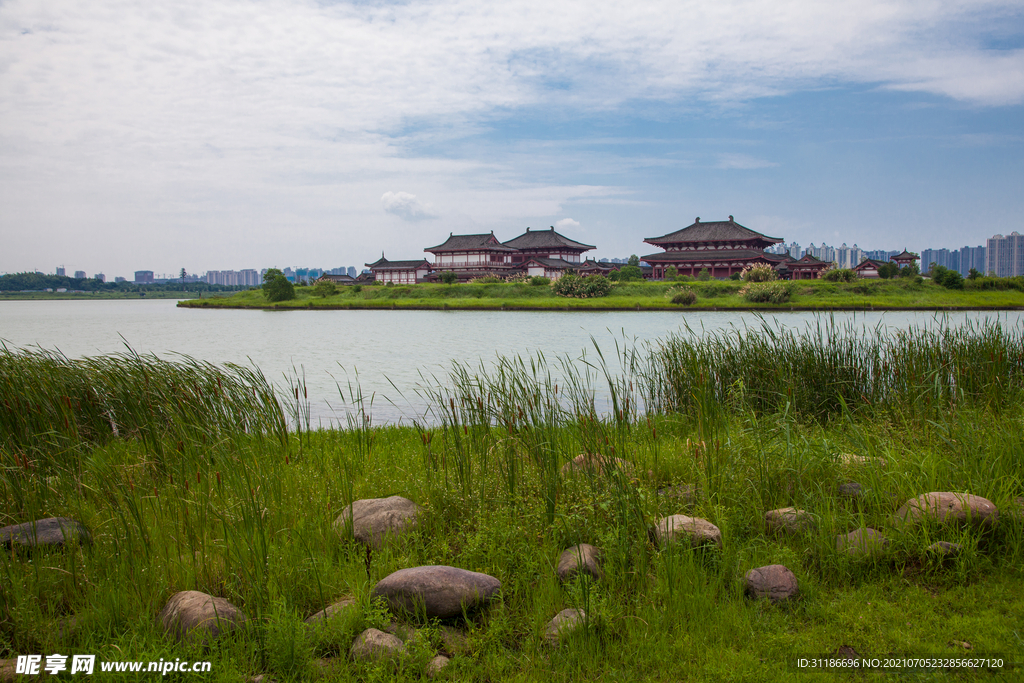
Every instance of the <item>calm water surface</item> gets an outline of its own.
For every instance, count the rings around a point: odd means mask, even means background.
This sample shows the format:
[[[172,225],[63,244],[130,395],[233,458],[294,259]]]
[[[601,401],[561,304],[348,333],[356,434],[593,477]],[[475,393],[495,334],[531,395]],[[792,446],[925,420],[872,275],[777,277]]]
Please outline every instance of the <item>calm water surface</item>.
[[[406,423],[421,416],[426,404],[417,391],[431,375],[443,381],[453,361],[490,364],[497,356],[544,354],[549,361],[559,357],[596,361],[592,337],[610,360],[616,345],[654,342],[686,326],[704,331],[762,325],[755,314],[737,312],[389,311],[261,311],[178,309],[172,300],[123,300],[89,301],[0,301],[0,338],[10,347],[38,346],[76,357],[124,352],[128,343],[135,351],[170,358],[175,352],[214,363],[254,364],[283,391],[297,375],[305,375],[314,425],[345,418],[349,380],[357,380],[365,396],[373,396],[373,422]],[[880,323],[891,329],[934,323],[934,313],[836,313],[835,318],[872,328]],[[817,319],[813,313],[778,313],[764,316],[768,323],[802,330]],[[1014,326],[1021,321],[1022,312],[949,314],[952,323],[996,317]]]

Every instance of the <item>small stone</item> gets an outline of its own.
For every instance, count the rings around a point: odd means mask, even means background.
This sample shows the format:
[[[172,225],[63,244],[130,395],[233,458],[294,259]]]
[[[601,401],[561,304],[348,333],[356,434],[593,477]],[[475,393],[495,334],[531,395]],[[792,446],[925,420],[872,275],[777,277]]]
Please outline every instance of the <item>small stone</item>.
[[[784,565],[775,564],[749,570],[745,576],[745,588],[747,595],[753,598],[768,598],[773,603],[788,599],[798,594],[798,582],[796,576]]]
[[[251,683],[276,683],[276,679],[275,679],[268,674],[260,674],[250,679]]]
[[[335,530],[342,538],[347,538],[351,518],[351,530],[355,541],[378,548],[388,536],[399,536],[415,528],[421,508],[412,501],[398,495],[385,498],[357,500],[343,510],[332,525]]]
[[[586,614],[582,609],[568,608],[559,612],[545,627],[544,640],[546,643],[554,647],[559,646],[561,640],[576,631],[584,625],[586,618]]]
[[[838,536],[836,544],[837,551],[844,552],[853,556],[872,556],[880,554],[891,543],[880,532],[871,528],[863,528],[852,531],[847,534]]]
[[[787,507],[769,511],[765,514],[765,518],[768,530],[773,532],[798,533],[813,528],[814,524],[813,516],[809,512],[792,507]]]
[[[952,557],[957,556],[962,550],[961,544],[942,541],[938,541],[928,546],[927,550],[941,556]]]
[[[442,669],[448,665],[450,661],[448,657],[439,654],[429,661],[425,668],[425,673],[429,678],[433,678],[440,673]]]
[[[603,572],[600,566],[601,551],[594,546],[587,544],[580,544],[564,551],[560,556],[556,571],[558,578],[562,581],[567,581],[579,574],[586,574],[597,580],[603,578]]]
[[[925,519],[930,519],[942,524],[968,524],[987,527],[993,526],[998,521],[998,511],[995,505],[985,498],[965,493],[941,492],[931,492],[919,496],[906,502],[894,515],[893,520],[894,525],[913,524]]]
[[[835,652],[829,654],[829,658],[839,659],[858,660],[862,657],[854,648],[844,645],[838,648]]]
[[[679,515],[673,515],[664,518],[657,523],[653,531],[658,547],[664,547],[673,542],[686,540],[691,546],[697,546],[709,543],[720,547],[722,543],[721,533],[718,527],[704,519]]]
[[[585,472],[591,474],[601,474],[606,470],[618,470],[627,476],[633,476],[634,469],[632,464],[620,458],[608,457],[597,454],[580,454],[564,465],[560,470],[563,476],[573,472]]]
[[[478,609],[497,595],[501,587],[500,581],[488,575],[448,566],[423,566],[396,571],[378,582],[373,592],[374,596],[385,598],[393,611],[418,613],[425,612],[426,617],[451,618]]]
[[[161,612],[159,618],[165,632],[173,635],[178,640],[200,638],[203,645],[207,645],[209,640],[218,636],[222,633],[235,630],[246,622],[246,616],[226,599],[212,596],[198,591],[181,591],[170,598]]]
[[[311,625],[327,621],[334,617],[339,616],[345,609],[356,605],[354,597],[344,597],[320,611],[312,615],[305,620],[305,623]]]
[[[16,544],[25,547],[40,547],[45,546],[57,548],[62,548],[66,543],[78,541],[81,545],[90,543],[91,539],[87,529],[79,522],[71,518],[59,517],[53,517],[0,528],[0,544],[9,548]]]
[[[351,659],[365,661],[377,661],[385,659],[396,659],[405,653],[405,647],[401,640],[395,636],[376,629],[371,628],[362,632],[355,640],[350,648],[349,655]]]
[[[874,466],[884,468],[887,463],[884,458],[876,457],[862,456],[846,453],[841,453],[838,458],[840,463],[847,466]]]
[[[837,492],[840,497],[851,498],[859,498],[863,496],[863,486],[857,482],[846,482],[838,486]]]

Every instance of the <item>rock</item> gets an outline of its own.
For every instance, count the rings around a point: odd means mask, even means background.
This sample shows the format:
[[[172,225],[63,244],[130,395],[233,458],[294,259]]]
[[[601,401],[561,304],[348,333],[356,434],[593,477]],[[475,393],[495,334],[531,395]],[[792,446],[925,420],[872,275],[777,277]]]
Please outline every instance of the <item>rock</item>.
[[[943,524],[968,524],[987,527],[993,526],[998,521],[998,511],[995,505],[985,498],[964,493],[942,492],[930,492],[908,501],[894,514],[893,523],[897,525],[913,524],[925,519],[930,519]]]
[[[846,482],[838,486],[837,490],[839,497],[852,498],[859,498],[863,496],[863,486],[857,482]]]
[[[485,574],[447,566],[422,566],[396,571],[378,582],[373,592],[374,596],[383,597],[395,612],[405,611],[417,613],[424,612],[426,617],[448,618],[455,617],[479,608],[498,594],[502,584],[495,578]]]
[[[861,456],[847,453],[842,453],[837,457],[840,463],[847,466],[874,466],[884,468],[887,463],[884,458],[876,457]]]
[[[461,630],[446,626],[441,626],[440,631],[442,642],[443,652],[449,656],[462,655],[467,655],[471,653],[471,649],[469,641],[466,635]]]
[[[633,476],[634,469],[632,464],[620,458],[608,457],[597,454],[580,454],[564,465],[560,470],[563,476],[573,472],[586,472],[592,474],[601,474],[606,470],[618,469],[627,476]]]
[[[829,653],[828,658],[835,659],[860,660],[861,656],[854,648],[844,645],[838,648],[835,652]]]
[[[664,518],[657,523],[653,531],[658,547],[664,547],[673,542],[685,540],[692,546],[697,546],[707,543],[715,544],[720,547],[722,543],[721,533],[718,527],[704,519],[679,515],[673,515]]]
[[[209,640],[223,633],[235,630],[246,622],[246,616],[226,599],[212,596],[198,591],[182,591],[172,596],[160,613],[159,618],[165,632],[172,634],[177,640],[201,638],[201,642],[205,647]]]
[[[546,643],[554,647],[558,647],[561,640],[576,631],[585,624],[586,614],[582,609],[568,608],[559,612],[545,627],[544,640]]]
[[[962,551],[962,547],[960,544],[942,541],[938,541],[928,546],[927,551],[931,552],[944,557],[954,557]]]
[[[388,535],[398,536],[415,528],[421,508],[412,501],[400,496],[393,496],[386,498],[356,500],[352,504],[350,509],[347,505],[332,525],[341,538],[347,538],[350,515],[353,535],[358,542],[376,547],[380,546]]]
[[[556,571],[558,578],[563,581],[567,581],[578,574],[586,574],[596,579],[603,579],[603,572],[600,566],[601,551],[594,546],[587,544],[580,544],[564,551],[560,556]]]
[[[746,594],[753,598],[768,598],[774,603],[793,597],[798,594],[798,582],[796,576],[784,565],[775,564],[749,570],[745,576],[745,588]]]
[[[688,484],[682,484],[663,488],[658,490],[658,495],[667,498],[676,500],[684,505],[692,505],[697,501],[698,495],[698,491],[696,487]]]
[[[813,528],[814,524],[813,516],[806,511],[791,507],[787,507],[769,511],[765,514],[765,518],[768,530],[774,532],[797,533]]]
[[[349,655],[351,659],[365,661],[377,661],[385,659],[396,659],[405,653],[405,646],[400,639],[395,636],[376,629],[371,628],[362,632],[355,640],[350,648]]]
[[[327,621],[336,616],[339,616],[346,608],[354,606],[356,603],[354,597],[344,597],[320,611],[307,618],[304,623],[311,625]]]
[[[0,545],[10,548],[16,544],[25,547],[40,547],[44,546],[62,548],[66,543],[78,541],[81,545],[90,543],[91,539],[87,529],[79,522],[73,519],[62,517],[53,517],[0,528]]]
[[[450,661],[448,657],[439,654],[429,661],[425,668],[425,673],[429,678],[433,678],[440,673],[442,669],[448,665]]]
[[[837,551],[844,552],[853,556],[872,556],[881,554],[890,542],[877,530],[870,528],[863,528],[852,531],[847,534],[838,536],[836,544]]]

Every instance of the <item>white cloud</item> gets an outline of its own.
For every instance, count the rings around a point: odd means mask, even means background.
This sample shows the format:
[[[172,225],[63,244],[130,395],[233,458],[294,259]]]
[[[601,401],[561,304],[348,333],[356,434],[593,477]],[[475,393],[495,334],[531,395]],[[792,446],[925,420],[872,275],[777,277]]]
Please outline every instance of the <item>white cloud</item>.
[[[564,218],[556,222],[554,227],[559,231],[583,232],[580,222],[570,218]]]
[[[438,217],[430,209],[430,205],[425,205],[418,200],[415,195],[405,192],[393,192],[389,191],[382,194],[381,201],[383,209],[386,213],[390,213],[408,221],[415,221],[429,219]]]
[[[716,167],[720,169],[729,169],[750,170],[774,167],[778,165],[777,163],[740,153],[725,153],[718,155],[718,160]]]

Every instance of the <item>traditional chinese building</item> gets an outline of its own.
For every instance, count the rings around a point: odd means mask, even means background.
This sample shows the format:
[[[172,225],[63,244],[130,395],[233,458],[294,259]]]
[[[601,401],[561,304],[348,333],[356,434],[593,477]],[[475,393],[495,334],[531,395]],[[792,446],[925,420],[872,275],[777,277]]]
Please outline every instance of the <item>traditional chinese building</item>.
[[[886,262],[872,259],[865,259],[852,269],[860,278],[880,278],[879,269],[887,264]]]
[[[388,261],[383,255],[379,260],[371,264],[365,264],[371,271],[376,282],[402,284],[414,284],[424,281],[431,270],[430,264],[426,259],[397,261]]]
[[[831,263],[823,261],[809,254],[805,254],[801,259],[797,260],[791,259],[786,261],[778,268],[781,272],[783,268],[789,272],[789,279],[795,280],[810,279],[817,279],[821,278],[823,272],[831,267]]]
[[[434,255],[433,261],[430,265],[434,272],[434,280],[440,272],[450,271],[455,273],[461,282],[478,277],[493,276],[503,277],[512,273],[515,268],[513,261],[516,249],[502,244],[492,233],[487,234],[455,235],[451,232],[449,237],[444,243],[424,250]]]
[[[712,278],[724,278],[741,271],[746,267],[758,264],[768,264],[778,268],[783,262],[796,263],[790,256],[765,253],[764,248],[783,242],[782,238],[767,236],[738,224],[731,215],[728,221],[701,222],[699,216],[692,225],[660,237],[646,238],[644,242],[662,248],[664,252],[639,257],[653,267],[653,279],[663,279],[667,268],[674,266],[680,275],[696,276],[705,268]]]
[[[529,227],[522,235],[502,243],[507,247],[514,249],[513,263],[522,263],[532,258],[560,259],[573,267],[578,267],[582,261],[581,256],[584,252],[597,248],[592,245],[586,245],[572,240],[556,232],[553,226],[548,230],[532,231]]]
[[[920,257],[918,254],[912,253],[905,250],[901,253],[891,257],[890,260],[895,262],[900,268],[915,264]]]

